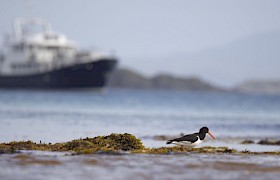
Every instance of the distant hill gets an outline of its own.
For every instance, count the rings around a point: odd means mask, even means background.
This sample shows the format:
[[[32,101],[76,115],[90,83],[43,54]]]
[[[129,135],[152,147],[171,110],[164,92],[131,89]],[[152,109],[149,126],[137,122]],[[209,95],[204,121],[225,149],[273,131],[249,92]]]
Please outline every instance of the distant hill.
[[[252,81],[247,81],[235,87],[233,90],[239,92],[251,93],[266,94],[279,94],[280,96],[280,80],[250,80]]]
[[[166,74],[159,74],[152,77],[148,77],[143,75],[142,74],[132,70],[122,68],[114,71],[111,76],[109,80],[108,87],[119,88],[142,89],[160,89],[171,90],[194,91],[225,91],[246,93],[253,94],[275,94],[280,95],[280,80],[253,80],[247,81],[238,85],[233,88],[227,89],[215,86],[196,77],[186,77],[188,78],[181,77],[177,77],[172,75]]]
[[[143,75],[134,71],[127,69],[117,69],[117,70],[113,72],[110,78],[108,86],[111,87],[123,88],[146,89],[157,89],[180,90],[185,90],[192,91],[190,90],[209,91],[222,91],[223,89],[210,84],[200,79],[195,77],[185,78],[181,77],[177,77],[167,74],[161,74],[151,77],[146,77]]]

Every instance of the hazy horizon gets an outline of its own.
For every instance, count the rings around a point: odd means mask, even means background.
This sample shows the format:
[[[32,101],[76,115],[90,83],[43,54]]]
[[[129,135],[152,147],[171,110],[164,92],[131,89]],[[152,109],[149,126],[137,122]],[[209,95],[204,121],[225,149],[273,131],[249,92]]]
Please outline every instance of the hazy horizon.
[[[183,76],[197,76],[218,85],[230,86],[249,79],[280,79],[280,50],[280,20],[280,1],[274,0],[265,1],[261,0],[234,0],[224,1],[220,0],[190,1],[179,0],[169,1],[156,0],[150,1],[145,0],[137,1],[122,0],[118,1],[109,0],[101,1],[92,1],[88,0],[74,1],[61,0],[61,1],[49,0],[51,1],[33,1],[32,16],[46,19],[51,22],[55,31],[65,33],[69,39],[75,40],[81,48],[99,48],[109,51],[114,51],[119,58],[121,67],[128,67],[148,75],[152,75],[163,72]],[[2,44],[3,35],[12,31],[11,22],[17,17],[28,17],[25,0],[0,1],[0,39]]]

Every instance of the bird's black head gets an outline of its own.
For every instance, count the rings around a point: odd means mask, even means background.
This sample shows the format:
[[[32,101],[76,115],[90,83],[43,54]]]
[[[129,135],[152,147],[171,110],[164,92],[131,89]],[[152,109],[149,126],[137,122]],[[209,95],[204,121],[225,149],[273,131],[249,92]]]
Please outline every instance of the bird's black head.
[[[216,139],[210,132],[208,128],[209,127],[202,127],[199,132],[199,133],[204,135],[204,134],[208,133],[212,138],[216,140]]]
[[[199,131],[199,133],[208,133],[209,131],[208,127],[202,127]]]

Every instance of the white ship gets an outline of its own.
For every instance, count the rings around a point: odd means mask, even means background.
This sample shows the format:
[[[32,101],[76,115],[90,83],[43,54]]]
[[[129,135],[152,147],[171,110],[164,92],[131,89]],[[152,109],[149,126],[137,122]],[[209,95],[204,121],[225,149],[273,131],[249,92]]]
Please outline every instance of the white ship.
[[[101,88],[105,86],[109,75],[116,65],[118,60],[112,55],[108,55],[100,52],[80,51],[78,49],[75,42],[68,40],[65,35],[52,31],[51,25],[45,20],[34,18],[30,18],[28,19],[17,19],[14,24],[14,33],[13,37],[4,40],[3,46],[0,50],[0,87],[5,88],[89,88]]]

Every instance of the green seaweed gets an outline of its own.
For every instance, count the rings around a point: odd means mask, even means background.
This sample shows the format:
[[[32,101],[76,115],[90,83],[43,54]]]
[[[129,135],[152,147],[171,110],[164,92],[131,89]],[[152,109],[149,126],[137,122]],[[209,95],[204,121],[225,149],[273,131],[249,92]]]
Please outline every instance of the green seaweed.
[[[0,143],[0,153],[12,153],[16,152],[20,150],[31,150],[54,151],[71,151],[79,153],[85,153],[83,154],[93,153],[99,151],[127,151],[143,149],[144,147],[140,139],[138,139],[134,136],[130,134],[124,133],[126,134],[112,134],[108,136],[99,136],[92,138],[78,139],[63,143],[48,144],[44,144],[40,143],[38,144],[31,141],[17,141],[19,142],[14,141],[9,143]]]

